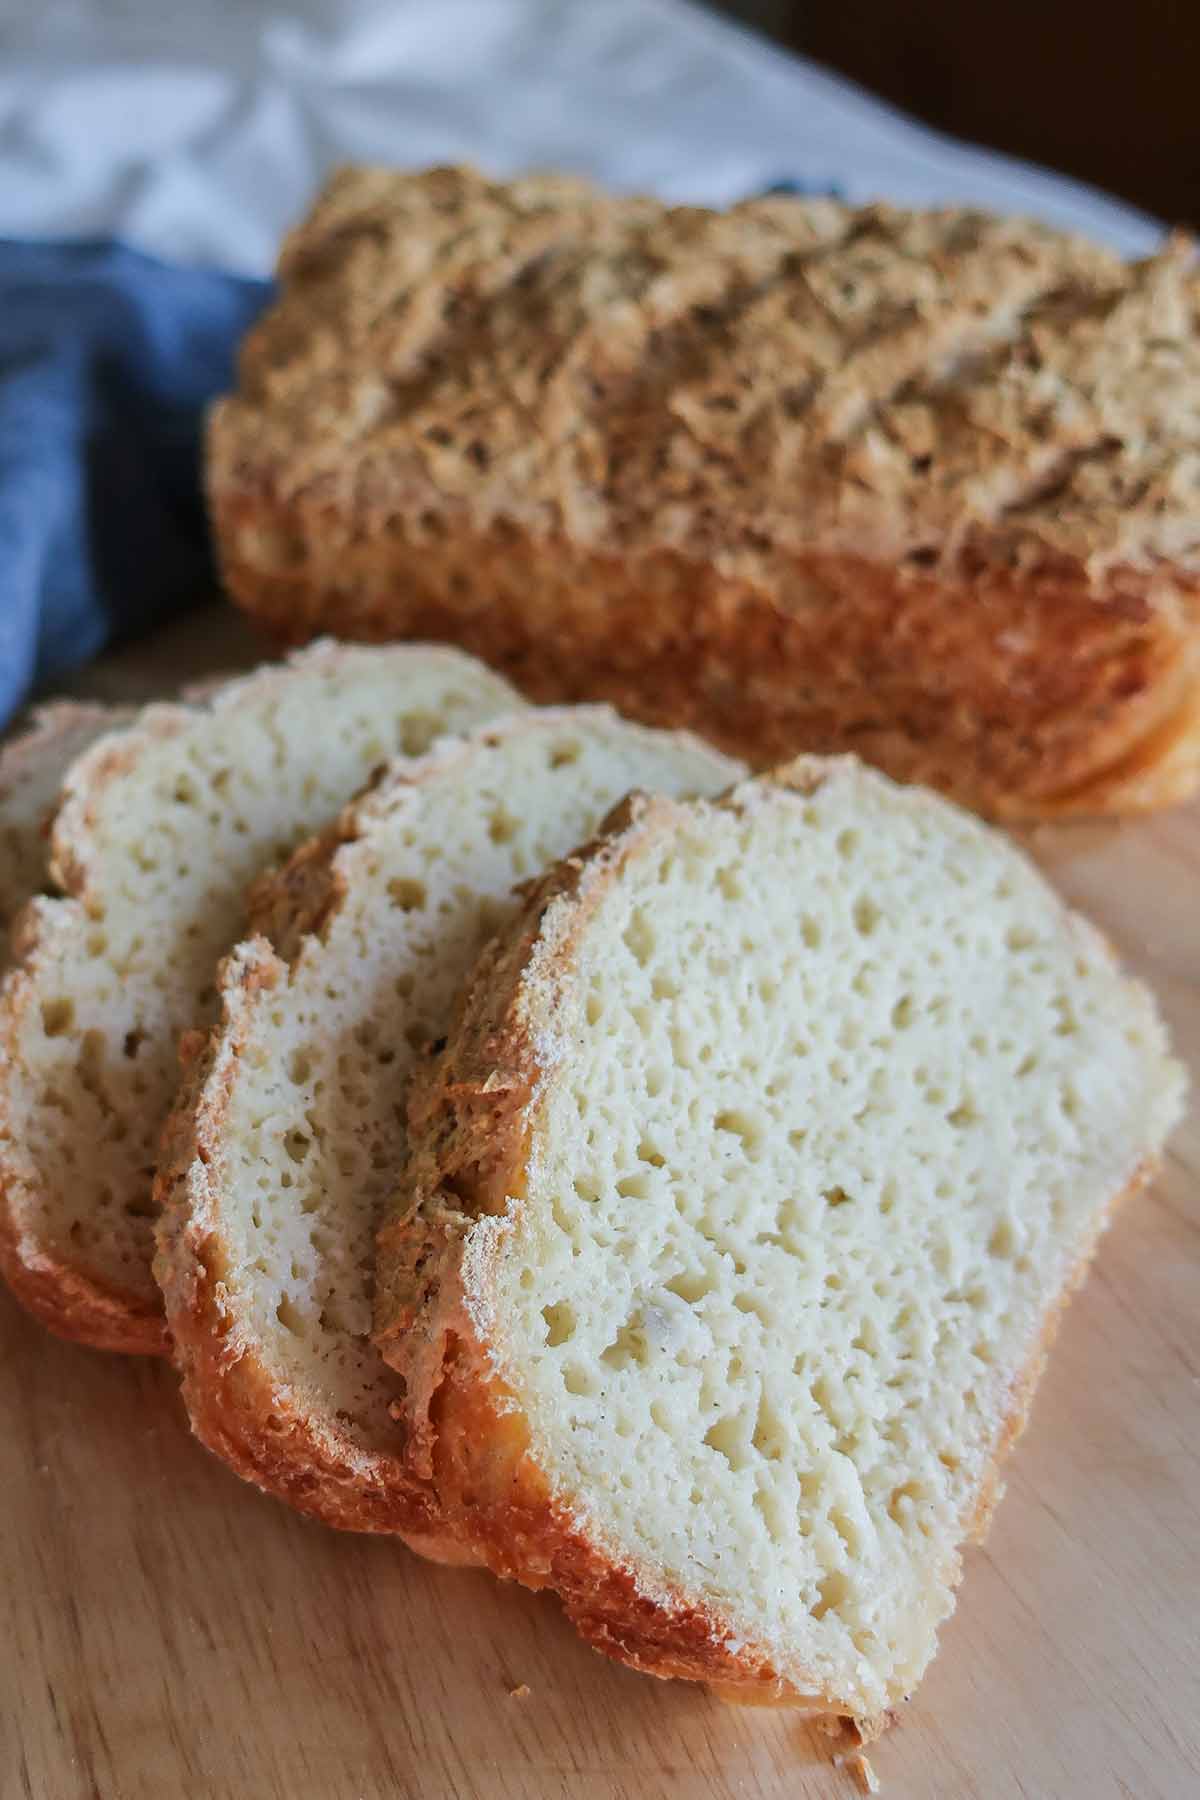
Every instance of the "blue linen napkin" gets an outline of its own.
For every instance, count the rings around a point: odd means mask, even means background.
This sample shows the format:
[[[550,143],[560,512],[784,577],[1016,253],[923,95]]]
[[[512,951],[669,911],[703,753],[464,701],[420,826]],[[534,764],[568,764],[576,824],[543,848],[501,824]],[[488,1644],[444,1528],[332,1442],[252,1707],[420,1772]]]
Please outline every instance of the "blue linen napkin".
[[[114,243],[0,242],[0,728],[34,686],[90,658],[109,640],[131,635],[210,595],[215,581],[202,500],[200,444],[204,407],[232,383],[237,342],[270,297],[271,284],[204,270],[174,268]]]
[[[0,242],[0,730],[34,687],[92,658],[107,642],[136,634],[211,594],[216,581],[202,499],[201,434],[206,404],[232,385],[237,342],[273,294],[272,284],[204,269],[175,268],[113,242]],[[768,192],[830,193],[826,186],[781,179]]]

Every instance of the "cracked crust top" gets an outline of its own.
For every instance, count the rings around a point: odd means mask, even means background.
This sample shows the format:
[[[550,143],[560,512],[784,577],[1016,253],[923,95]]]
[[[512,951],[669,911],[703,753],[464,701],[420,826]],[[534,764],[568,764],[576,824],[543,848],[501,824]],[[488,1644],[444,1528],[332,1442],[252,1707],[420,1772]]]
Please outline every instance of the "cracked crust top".
[[[761,543],[872,557],[924,574],[997,568],[1071,574],[1120,592],[1122,569],[1142,588],[1160,567],[1200,574],[1200,290],[1191,243],[1175,237],[1153,258],[1135,264],[1037,223],[957,210],[924,213],[785,198],[748,201],[723,213],[609,196],[574,178],[533,175],[502,184],[463,167],[409,174],[350,168],[339,173],[281,255],[282,298],[245,341],[239,394],[220,403],[213,428],[223,479],[254,481],[269,468],[276,496],[400,509],[451,504],[475,530],[503,518],[601,550],[678,547],[719,557],[726,575],[752,571]]]

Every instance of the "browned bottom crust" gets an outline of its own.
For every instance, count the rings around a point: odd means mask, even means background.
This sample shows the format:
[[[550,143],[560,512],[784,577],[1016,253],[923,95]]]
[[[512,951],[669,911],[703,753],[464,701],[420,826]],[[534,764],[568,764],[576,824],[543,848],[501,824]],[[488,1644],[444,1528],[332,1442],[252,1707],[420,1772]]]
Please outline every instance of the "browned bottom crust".
[[[200,1032],[187,1033],[180,1048],[185,1077],[164,1134],[155,1191],[159,1213],[154,1268],[164,1299],[187,1412],[196,1437],[240,1475],[297,1510],[337,1529],[394,1534],[432,1560],[470,1564],[480,1560],[461,1539],[448,1533],[422,1485],[405,1479],[399,1457],[373,1456],[301,1409],[290,1395],[279,1391],[256,1344],[237,1338],[224,1299],[225,1251],[205,1207],[194,1207],[192,1186],[219,1158],[227,1082],[219,1078],[215,1095],[203,1098],[222,1037],[220,1023],[207,1038]],[[263,942],[264,964],[242,980],[245,994],[273,986],[286,970]],[[308,903],[319,912],[323,900],[321,838],[301,863],[302,879],[312,874]],[[229,1002],[239,1023],[228,1068],[244,1049],[247,1012],[236,1013],[241,988]]]
[[[798,753],[853,751],[903,780],[924,782],[998,818],[1034,819],[1150,809],[1186,798],[1200,779],[1200,632],[1195,593],[1179,593],[1174,608],[1149,603],[1143,582],[1132,579],[1098,598],[1067,572],[1026,577],[988,572],[954,585],[935,573],[818,554],[778,557],[775,589],[673,552],[602,556],[563,538],[539,542],[504,521],[476,534],[426,514],[418,525],[388,514],[370,534],[357,533],[309,500],[284,506],[263,490],[216,485],[213,502],[226,582],[237,600],[281,640],[296,644],[323,630],[369,640],[431,636],[455,642],[486,659],[537,701],[601,699],[648,723],[690,728],[759,767]]]
[[[307,1516],[340,1530],[394,1535],[429,1559],[455,1564],[475,1564],[481,1559],[457,1536],[444,1529],[434,1508],[422,1504],[418,1490],[375,1482],[322,1438],[309,1420],[278,1399],[260,1362],[231,1348],[221,1336],[222,1320],[214,1271],[201,1260],[196,1265],[190,1306],[181,1308],[177,1297],[172,1309],[176,1325],[175,1355],[193,1434],[238,1475]]]
[[[62,1339],[100,1350],[161,1356],[169,1354],[169,1340],[164,1320],[156,1310],[141,1305],[133,1295],[105,1291],[91,1274],[86,1276],[42,1246],[29,1246],[23,1238],[7,1196],[0,1190],[0,1272],[19,1303],[45,1327]]]
[[[465,1559],[482,1561],[498,1575],[535,1589],[552,1588],[583,1638],[605,1656],[656,1677],[705,1681],[726,1700],[741,1704],[789,1706],[817,1716],[837,1715],[840,1709],[821,1691],[802,1692],[779,1674],[753,1645],[731,1652],[708,1612],[682,1601],[670,1604],[641,1592],[633,1570],[615,1565],[587,1538],[568,1508],[552,1494],[545,1474],[531,1455],[527,1423],[480,1345],[453,1338],[447,1341],[441,1379],[435,1389],[424,1445],[414,1446],[421,1467],[429,1470],[443,1531],[465,1546]],[[963,1522],[964,1540],[983,1543],[1000,1493],[1001,1466],[1028,1424],[1034,1394],[1070,1298],[1084,1281],[1101,1234],[1117,1206],[1152,1179],[1154,1167],[1145,1163],[1109,1205],[1070,1272],[1010,1390],[1009,1401],[972,1508]],[[449,1248],[434,1229],[411,1249],[413,1262],[432,1269]],[[880,1733],[891,1715],[855,1720],[864,1742]],[[963,1571],[957,1561],[950,1578],[956,1587]]]

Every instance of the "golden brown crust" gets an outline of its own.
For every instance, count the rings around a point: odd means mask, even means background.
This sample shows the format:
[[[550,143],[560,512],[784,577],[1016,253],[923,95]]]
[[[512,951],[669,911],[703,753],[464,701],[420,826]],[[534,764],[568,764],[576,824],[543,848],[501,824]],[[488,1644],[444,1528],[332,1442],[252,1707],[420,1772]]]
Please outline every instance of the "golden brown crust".
[[[323,545],[320,508],[214,485],[213,502],[229,589],[283,642],[298,642],[333,623],[345,636],[374,642],[439,635],[484,658],[538,702],[601,699],[645,723],[689,728],[760,767],[807,749],[822,754],[851,749],[898,778],[931,785],[997,818],[1036,819],[1148,810],[1188,797],[1200,771],[1200,636],[1191,617],[1152,608],[1139,581],[1101,601],[1062,576],[989,575],[951,582],[933,572],[904,573],[851,556],[781,555],[771,573],[750,581],[672,550],[614,557],[562,539],[537,539],[507,524],[476,535],[464,519],[432,539],[403,519],[334,552]],[[283,572],[253,558],[246,546],[275,528],[299,530],[313,550],[305,564]]]
[[[817,1689],[804,1694],[779,1678],[764,1655],[750,1646],[731,1652],[712,1613],[681,1598],[645,1593],[634,1571],[618,1565],[592,1542],[568,1509],[555,1499],[529,1450],[524,1424],[481,1347],[456,1339],[449,1343],[430,1419],[434,1483],[447,1529],[472,1547],[495,1573],[534,1588],[552,1587],[581,1636],[603,1655],[661,1679],[679,1678],[714,1682],[752,1703],[773,1700],[805,1707],[822,1716],[832,1709]]]
[[[533,528],[558,519],[577,542],[640,549],[691,544],[754,556],[756,533],[772,541],[899,562],[914,549],[939,565],[1106,567],[1200,564],[1189,461],[1195,445],[1197,281],[1191,244],[1177,239],[1140,264],[1035,223],[958,210],[925,213],[788,200],[743,203],[723,213],[609,196],[583,182],[542,176],[495,183],[466,168],[407,174],[347,169],[287,244],[280,263],[284,297],[250,332],[241,354],[242,395],[222,404],[232,426],[253,416],[264,457],[284,455],[283,486],[336,500],[357,485],[367,501],[420,508],[453,495],[482,523],[505,515]]]
[[[803,750],[856,750],[902,778],[928,781],[1000,817],[1041,817],[1157,806],[1192,791],[1200,765],[1195,716],[1160,768],[1158,732],[1200,694],[1200,541],[1193,488],[1200,367],[1196,278],[1186,245],[1139,266],[1026,222],[773,200],[714,214],[610,198],[571,180],[488,182],[470,170],[414,176],[344,171],[284,251],[284,296],[245,343],[241,390],[213,412],[208,483],[225,578],[239,601],[290,642],[332,625],[348,637],[445,636],[486,656],[539,699],[603,698],[649,723],[688,725],[760,766]]]
[[[595,840],[530,886],[519,920],[484,953],[443,1052],[415,1083],[410,1102],[412,1154],[404,1185],[410,1205],[379,1233],[376,1340],[405,1383],[410,1465],[437,1493],[448,1530],[470,1542],[496,1572],[534,1586],[552,1586],[584,1637],[607,1655],[650,1673],[710,1681],[728,1698],[793,1702],[818,1712],[845,1711],[845,1703],[820,1685],[781,1677],[762,1648],[744,1643],[733,1649],[730,1626],[706,1608],[669,1594],[611,1555],[549,1484],[531,1446],[528,1424],[515,1396],[498,1372],[496,1352],[480,1322],[488,1313],[489,1249],[468,1249],[471,1226],[510,1213],[523,1194],[531,1111],[546,1071],[544,1045],[553,1035],[556,998],[571,962],[573,942],[624,861],[655,828],[662,803],[634,795],[614,811]],[[1000,1464],[1025,1424],[1046,1353],[1070,1293],[1083,1280],[1102,1222],[1063,1286],[1010,1392],[972,1504],[961,1522],[963,1538],[983,1537],[997,1495]],[[822,764],[804,758],[773,778],[806,793],[822,780]],[[1134,1193],[1154,1171],[1141,1166],[1124,1192]],[[881,1715],[860,1721],[866,1739],[883,1727]],[[955,1555],[944,1577],[952,1589],[962,1574]]]
[[[22,1232],[9,1185],[0,1177],[0,1271],[13,1295],[43,1326],[61,1338],[96,1349],[130,1354],[167,1355],[169,1346],[163,1321],[153,1310],[134,1310],[126,1293],[108,1292],[91,1276],[81,1277],[77,1270]]]

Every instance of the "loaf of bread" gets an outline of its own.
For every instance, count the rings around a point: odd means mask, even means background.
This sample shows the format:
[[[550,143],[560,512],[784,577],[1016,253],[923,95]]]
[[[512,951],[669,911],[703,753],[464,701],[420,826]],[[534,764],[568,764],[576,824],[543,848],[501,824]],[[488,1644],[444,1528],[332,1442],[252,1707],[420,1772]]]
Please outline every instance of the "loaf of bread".
[[[219,687],[201,704],[147,706],[125,730],[107,735],[71,766],[50,838],[50,871],[62,895],[32,900],[14,928],[15,962],[0,991],[0,1264],[14,1291],[53,1331],[103,1348],[162,1353],[167,1347],[161,1300],[152,1276],[152,1182],[160,1132],[178,1084],[178,1034],[213,1022],[216,961],[244,931],[243,890],[262,868],[333,817],[376,767],[399,751],[422,752],[436,736],[519,705],[508,684],[458,651],[410,647],[381,650],[318,645],[289,661]]]
[[[219,981],[223,1015],[179,1100],[163,1151],[156,1264],[185,1399],[197,1435],[245,1477],[331,1525],[399,1533],[426,1554],[459,1559],[466,1553],[443,1535],[424,1486],[405,1474],[400,1428],[391,1414],[401,1389],[371,1341],[373,1236],[405,1155],[404,1109],[409,1071],[429,1040],[445,1035],[459,983],[495,924],[516,908],[511,889],[588,834],[622,795],[639,782],[666,792],[719,792],[735,775],[737,766],[696,740],[629,725],[602,708],[519,713],[400,765],[254,893],[253,920],[263,931],[227,958]]]
[[[1186,243],[1137,264],[1033,222],[770,197],[717,213],[604,195],[581,181],[539,175],[499,184],[463,168],[407,174],[357,168],[337,174],[281,254],[281,296],[245,342],[238,390],[212,413],[207,479],[224,579],[239,602],[286,642],[328,629],[353,638],[439,637],[463,643],[539,700],[599,698],[652,723],[689,726],[760,766],[806,750],[852,750],[902,779],[924,781],[997,816],[1030,818],[1155,807],[1191,792],[1200,767],[1200,288]]]
[[[593,843],[532,886],[521,914],[484,954],[444,1052],[413,1091],[409,1178],[378,1245],[378,1341],[401,1378],[410,1468],[433,1485],[446,1527],[502,1574],[558,1589],[579,1629],[601,1650],[636,1667],[853,1716],[870,1731],[921,1676],[952,1603],[961,1543],[987,1524],[999,1459],[1019,1431],[1059,1312],[1115,1202],[1147,1180],[1180,1108],[1182,1082],[1149,994],[1122,976],[1100,935],[1066,909],[1012,845],[936,796],[898,786],[852,759],[804,759],[715,803],[632,798]]]
[[[48,830],[58,802],[61,785],[72,762],[102,733],[119,728],[128,718],[127,710],[98,704],[60,701],[38,709],[24,730],[0,747],[0,949],[24,905],[47,885]]]

